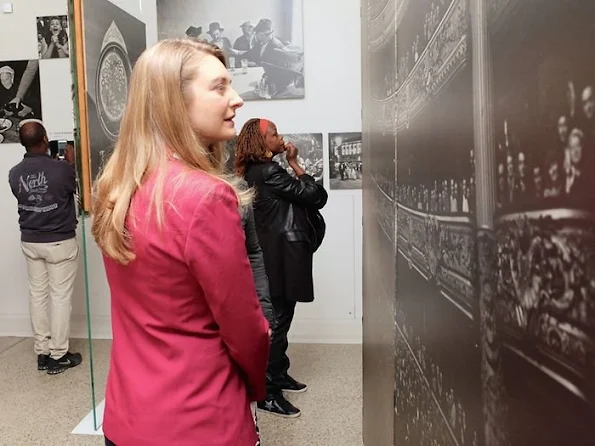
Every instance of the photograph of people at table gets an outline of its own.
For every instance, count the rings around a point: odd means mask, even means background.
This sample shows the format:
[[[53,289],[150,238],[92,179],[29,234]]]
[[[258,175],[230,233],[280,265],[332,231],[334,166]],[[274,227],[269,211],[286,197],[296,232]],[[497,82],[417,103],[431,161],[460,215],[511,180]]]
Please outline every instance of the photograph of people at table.
[[[256,0],[245,5],[239,5],[231,0],[206,0],[199,3],[189,0],[157,0],[159,38],[188,37],[206,41],[221,47],[229,61],[228,66],[233,78],[234,87],[244,100],[297,99],[305,97],[302,0]]]
[[[18,127],[20,122],[25,119],[42,119],[40,93],[39,60],[19,61],[0,62],[0,143],[19,143]]]

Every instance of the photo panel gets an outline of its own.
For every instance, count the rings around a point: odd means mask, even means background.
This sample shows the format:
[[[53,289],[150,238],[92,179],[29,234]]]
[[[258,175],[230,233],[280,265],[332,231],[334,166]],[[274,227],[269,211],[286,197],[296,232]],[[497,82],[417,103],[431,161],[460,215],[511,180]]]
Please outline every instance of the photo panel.
[[[250,2],[238,2],[234,0],[206,0],[199,2],[188,0],[157,0],[158,39],[187,37],[209,42],[219,47],[225,54],[233,81],[234,88],[244,100],[299,99],[305,97],[303,24],[303,0],[254,0]]]
[[[396,402],[395,444],[416,446],[421,444],[452,445],[483,445],[482,392],[479,305],[476,250],[473,91],[471,44],[470,0],[417,0],[403,3],[397,14],[397,71],[395,79],[397,170],[396,178],[397,216],[396,316],[398,353],[405,356],[396,357]]]
[[[0,143],[20,143],[18,132],[20,123],[24,120],[29,119],[42,120],[41,91],[40,87],[39,60],[4,61],[0,62]]]
[[[581,0],[550,2],[527,0],[510,3],[506,8],[497,8],[499,2],[488,2],[495,8],[490,30],[493,75],[494,129],[496,196],[495,224],[497,257],[494,274],[498,299],[496,307],[496,336],[501,346],[499,370],[504,393],[499,406],[506,409],[501,421],[502,443],[548,446],[563,444],[594,444],[595,437],[591,426],[595,413],[595,199],[595,33],[592,2]]]
[[[86,101],[88,123],[91,181],[94,181],[113,150],[115,142],[119,134],[120,124],[128,97],[128,87],[133,66],[146,47],[146,27],[144,23],[107,0],[84,0],[83,5],[83,13],[85,52]]]
[[[283,138],[286,143],[292,143],[298,150],[298,162],[308,175],[312,176],[317,182],[323,182],[324,175],[323,154],[323,135],[320,133],[303,133],[301,134],[284,134]],[[289,173],[294,176],[295,174],[288,164],[284,153],[273,158]]]
[[[68,16],[64,15],[57,15],[53,16],[48,16],[38,17],[36,21],[37,25],[37,36],[39,59],[68,59],[70,56],[69,27]]]
[[[348,132],[344,133],[329,133],[329,153],[330,187],[331,190],[339,190],[362,189],[363,165],[362,140],[362,132]]]

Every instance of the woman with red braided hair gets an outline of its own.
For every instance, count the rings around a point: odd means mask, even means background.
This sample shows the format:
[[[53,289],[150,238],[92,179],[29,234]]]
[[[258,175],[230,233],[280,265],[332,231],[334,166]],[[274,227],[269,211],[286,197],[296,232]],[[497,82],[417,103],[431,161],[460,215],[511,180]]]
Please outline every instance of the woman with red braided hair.
[[[259,409],[282,417],[298,417],[301,411],[284,398],[283,391],[296,393],[307,391],[307,386],[297,381],[288,374],[290,363],[287,353],[288,341],[287,336],[293,319],[296,302],[310,302],[314,300],[312,269],[313,254],[321,244],[325,228],[323,219],[318,211],[325,206],[328,196],[323,186],[306,173],[297,161],[298,149],[291,143],[285,144],[274,123],[265,119],[250,119],[243,127],[237,139],[235,166],[237,175],[243,177],[256,194],[253,204],[256,229],[264,257],[266,271],[269,279],[270,295],[277,321],[277,325],[273,332],[267,375],[267,398],[257,403]],[[288,163],[295,173],[295,178],[273,160],[273,156],[285,152]]]

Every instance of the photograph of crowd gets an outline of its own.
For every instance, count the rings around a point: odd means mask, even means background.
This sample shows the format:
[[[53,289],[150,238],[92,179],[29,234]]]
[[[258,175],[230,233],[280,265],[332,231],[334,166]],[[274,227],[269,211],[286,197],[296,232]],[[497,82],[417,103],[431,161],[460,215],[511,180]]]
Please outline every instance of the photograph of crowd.
[[[520,127],[525,123],[505,117],[498,132],[497,189],[497,205],[499,210],[508,211],[530,207],[549,207],[556,206],[563,202],[577,204],[593,196],[593,176],[589,175],[587,167],[595,158],[595,75],[590,83],[588,80],[581,83],[571,80],[564,81],[568,105],[555,114],[549,112],[543,113],[545,121],[539,126],[544,130],[537,135],[526,135]]]
[[[365,150],[364,195],[364,246],[369,245],[366,261],[374,266],[364,270],[365,282],[396,283],[395,307],[394,439],[380,438],[376,428],[385,426],[387,419],[377,420],[374,408],[385,404],[379,388],[369,384],[364,397],[364,438],[375,444],[482,446],[595,444],[592,423],[595,412],[595,178],[591,173],[595,165],[595,33],[592,3],[586,0],[543,1],[539,0],[366,0],[364,4],[364,60],[363,130],[372,142]],[[376,243],[378,208],[392,212],[382,201],[382,191],[394,189],[395,199],[397,270],[391,273],[379,267],[386,259]],[[394,188],[382,170],[389,171],[384,138],[391,136],[386,116],[393,110],[396,131]],[[373,342],[364,343],[364,361],[374,361],[380,337],[378,314],[363,330]],[[385,11],[395,10],[396,38],[376,32]],[[375,287],[364,289],[364,301],[379,306]],[[369,378],[385,384],[387,366]],[[395,60],[396,71],[388,61]]]
[[[453,2],[453,0],[434,0],[430,1],[424,1],[424,12],[420,15],[416,15],[412,21],[410,16],[406,18],[410,20],[409,25],[402,20],[399,24],[399,30],[403,30],[411,26],[416,26],[415,32],[407,32],[407,39],[404,47],[399,44],[399,48],[403,50],[398,52],[396,81],[393,88],[396,90],[403,84],[411,72],[440,25],[445,14]],[[405,8],[401,8],[402,13]]]
[[[159,38],[180,37],[184,36],[210,42],[223,50],[228,61],[228,66],[233,78],[234,87],[244,100],[296,99],[305,97],[302,0],[278,0],[274,1],[254,0],[243,5],[227,0],[206,0],[198,3],[188,0],[157,0]]]
[[[330,189],[361,189],[363,172],[362,136],[361,132],[353,132],[349,133],[333,133],[329,134],[329,153],[330,185]]]
[[[70,53],[69,40],[69,35],[68,18],[65,14],[61,16],[46,16],[37,18],[37,35],[39,59],[56,59],[69,58]]]

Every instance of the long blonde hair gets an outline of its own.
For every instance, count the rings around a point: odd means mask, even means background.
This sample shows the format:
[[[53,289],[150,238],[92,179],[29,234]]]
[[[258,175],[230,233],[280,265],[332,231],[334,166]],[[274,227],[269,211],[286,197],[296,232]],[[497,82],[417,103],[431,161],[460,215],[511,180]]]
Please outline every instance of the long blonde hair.
[[[252,197],[252,192],[243,190],[236,179],[224,173],[224,143],[219,143],[206,147],[192,126],[189,117],[187,107],[191,98],[190,84],[196,77],[202,59],[209,55],[215,56],[226,66],[225,55],[214,45],[190,39],[167,39],[159,42],[144,52],[136,63],[131,76],[128,99],[121,123],[120,133],[113,152],[95,184],[92,233],[97,244],[105,255],[122,264],[126,264],[135,259],[129,232],[126,223],[132,198],[149,173],[156,175],[156,183],[152,192],[150,211],[156,212],[158,226],[162,228],[164,215],[163,185],[168,157],[174,156],[191,169],[200,170],[231,185],[235,190],[241,205],[248,205]]]

